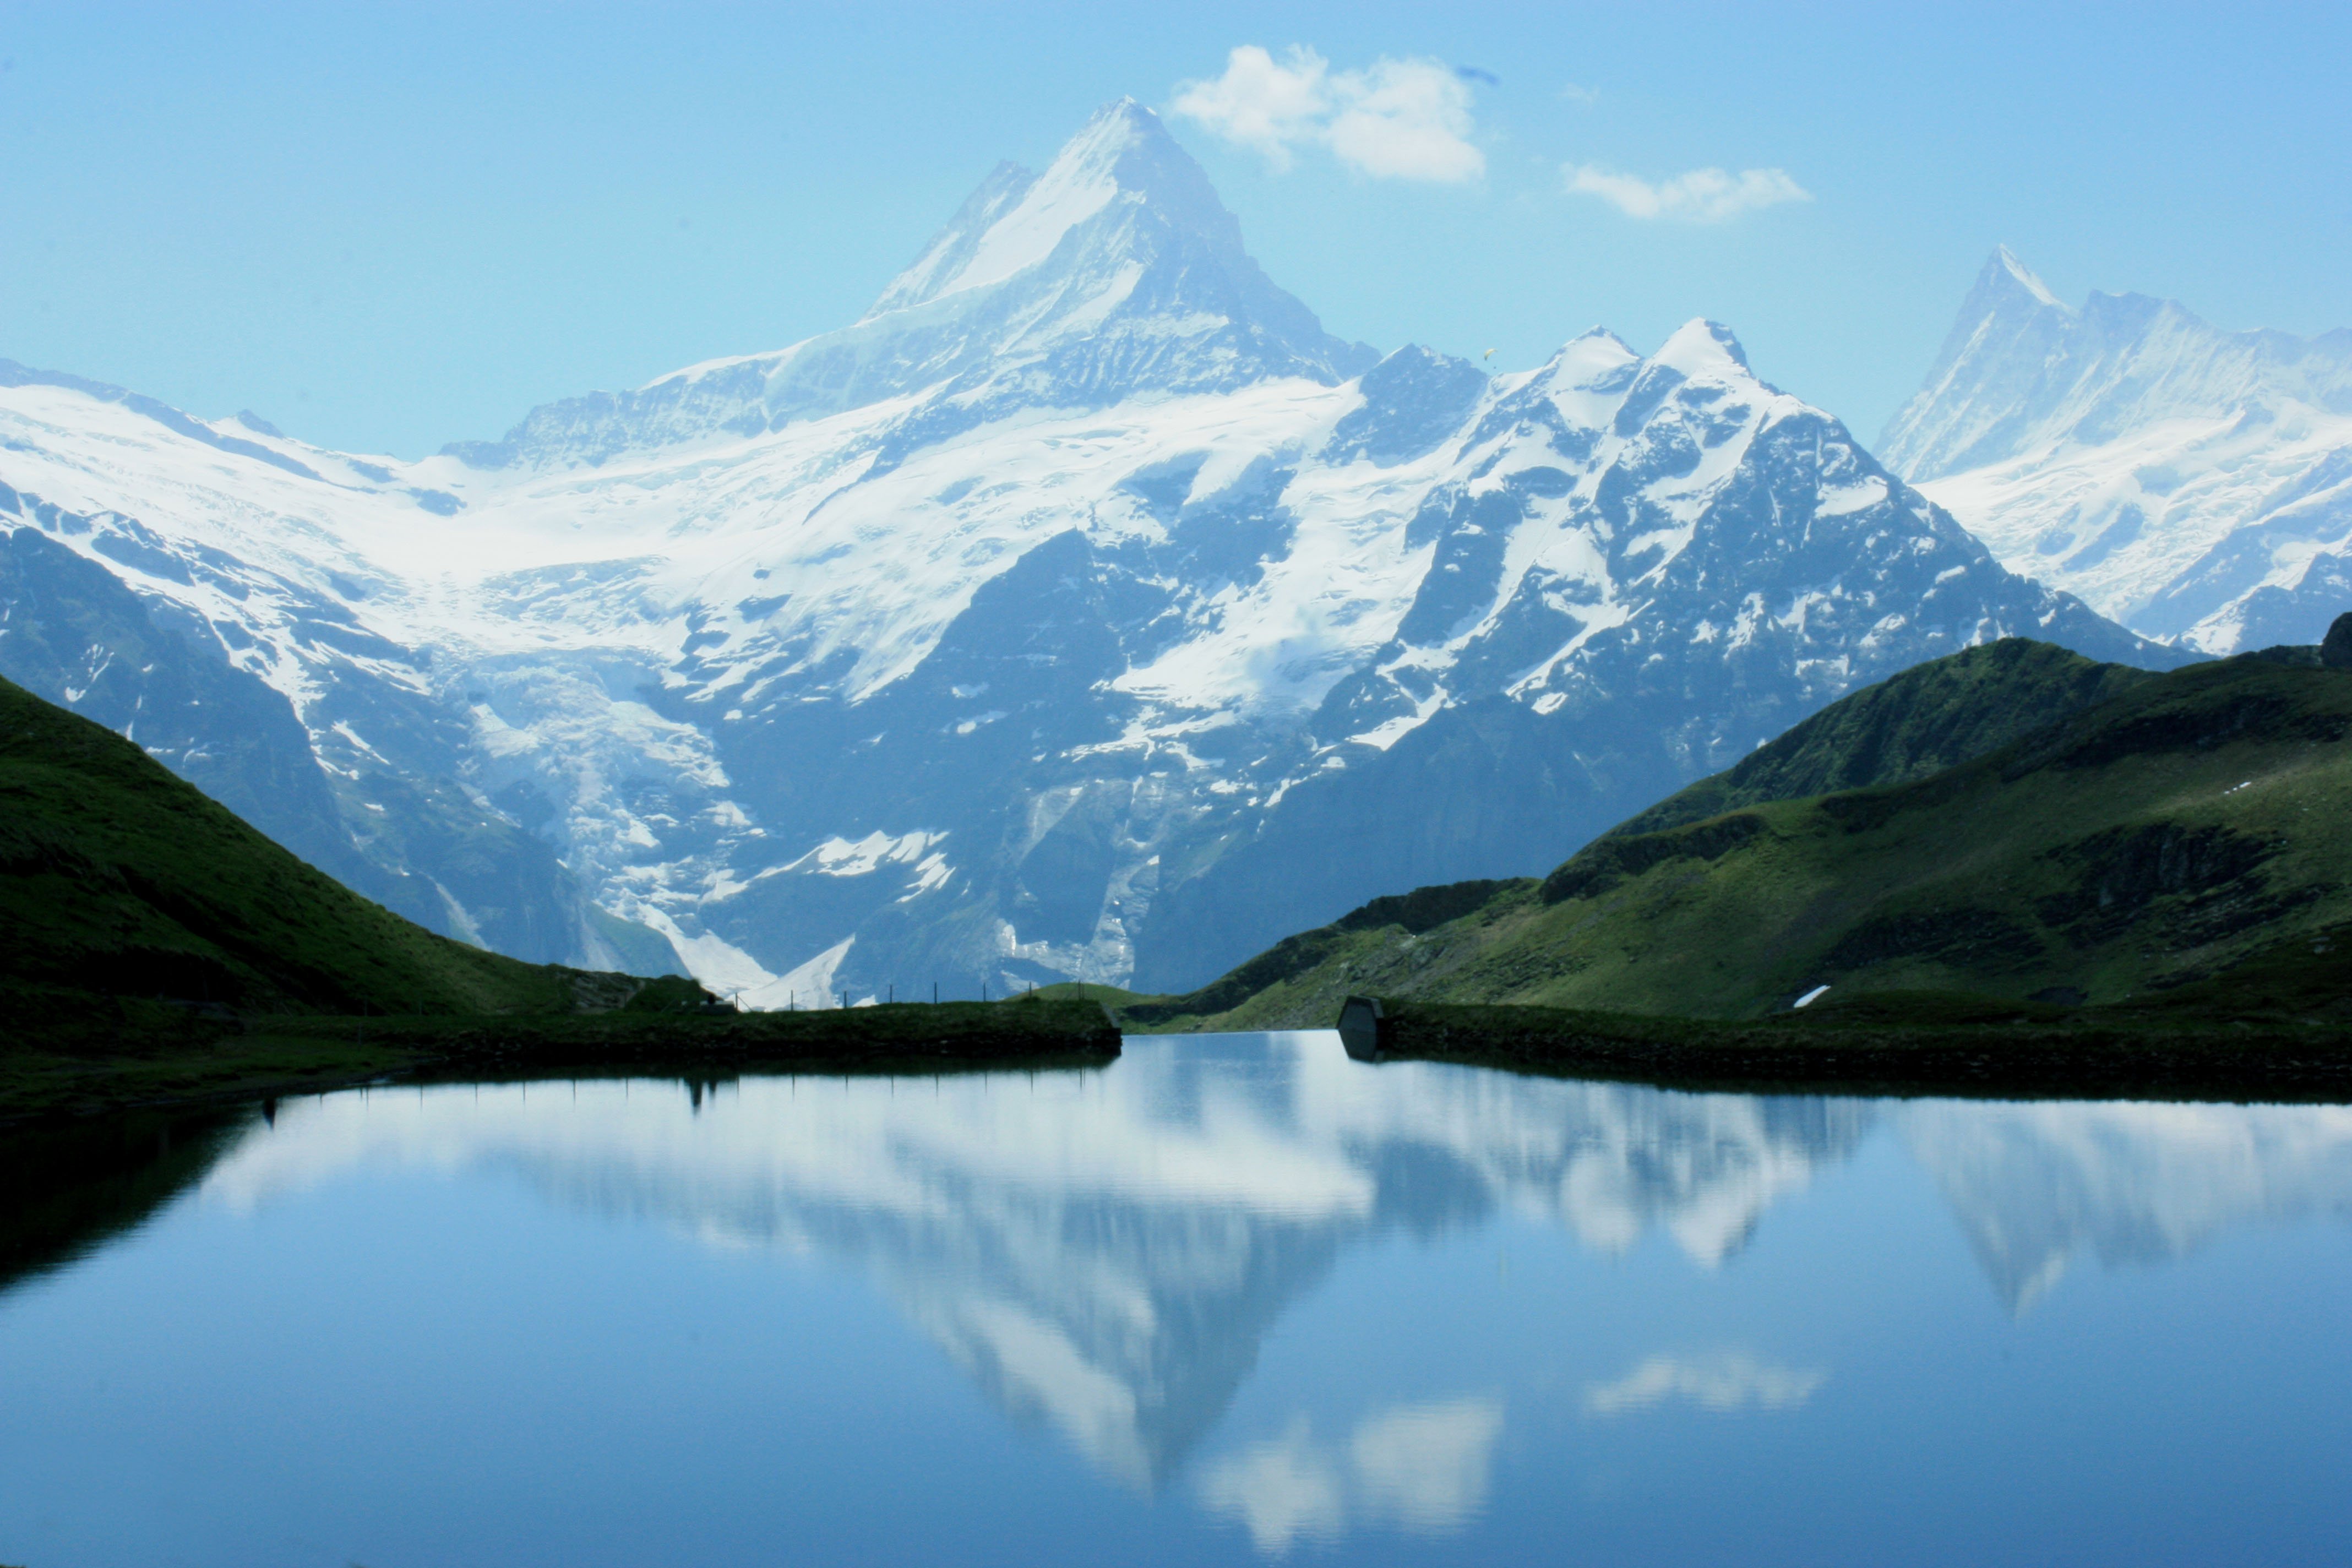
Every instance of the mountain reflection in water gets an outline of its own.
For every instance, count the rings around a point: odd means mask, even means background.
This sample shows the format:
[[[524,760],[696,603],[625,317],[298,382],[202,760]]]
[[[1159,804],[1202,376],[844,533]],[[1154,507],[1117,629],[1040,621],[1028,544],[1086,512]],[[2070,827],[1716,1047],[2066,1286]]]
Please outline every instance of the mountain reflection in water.
[[[1162,1482],[1223,1411],[1283,1309],[1325,1277],[1343,1247],[1391,1230],[1430,1236],[1485,1221],[1498,1206],[1550,1216],[1594,1248],[1622,1252],[1654,1226],[1709,1265],[1741,1246],[1769,1203],[1853,1148],[1874,1113],[1864,1102],[1710,1097],[1408,1066],[1372,1071],[1348,1060],[1328,1035],[1135,1042],[1107,1072],[906,1079],[747,1079],[707,1097],[616,1082],[337,1096],[285,1108],[271,1136],[247,1142],[205,1184],[213,1197],[248,1207],[364,1163],[509,1168],[561,1200],[618,1217],[654,1218],[717,1245],[813,1252],[862,1268],[1009,1413],[1048,1421],[1103,1468],[1147,1488]]]
[[[2020,1311],[2050,1288],[2076,1257],[2087,1253],[2104,1264],[2156,1263],[2178,1258],[2232,1226],[2321,1215],[2352,1218],[2352,1107],[2069,1102],[1981,1104],[1930,1100],[1897,1111],[1910,1152],[1935,1179],[1997,1292]]]
[[[1328,1033],[1135,1039],[1104,1069],[919,1078],[582,1080],[380,1089],[16,1137],[0,1149],[13,1201],[0,1223],[1,1558],[13,1561],[735,1562],[790,1542],[795,1561],[1220,1561],[1309,1552],[1367,1561],[1441,1549],[1476,1562],[1541,1554],[1570,1530],[1602,1561],[2144,1561],[2196,1546],[2286,1562],[2352,1519],[2339,1485],[2352,1367],[2337,1330],[2352,1285],[2352,1108],[1903,1100],[1687,1094],[1428,1064],[1351,1062]],[[125,1514],[104,1477],[140,1473],[147,1514]]]
[[[285,1108],[271,1135],[247,1140],[205,1182],[213,1199],[249,1207],[366,1164],[511,1170],[556,1200],[616,1218],[656,1221],[715,1246],[812,1253],[864,1270],[1012,1416],[1048,1423],[1103,1469],[1146,1489],[1164,1483],[1224,1410],[1283,1310],[1325,1279],[1344,1249],[1390,1231],[1431,1237],[1509,1212],[1557,1224],[1594,1252],[1622,1254],[1655,1229],[1696,1264],[1712,1268],[1746,1245],[1768,1210],[1851,1154],[1875,1122],[1891,1118],[1954,1210],[1996,1290],[2021,1309],[2080,1251],[2107,1262],[2172,1258],[2231,1224],[2352,1208],[2352,1110],[2346,1108],[1863,1100],[1691,1094],[1410,1063],[1351,1063],[1328,1034],[1134,1040],[1113,1069],[897,1080],[754,1078],[704,1092],[612,1081],[339,1095]],[[1475,1402],[1372,1417],[1334,1453],[1379,1455],[1421,1443],[1423,1462],[1368,1469],[1317,1458],[1293,1436],[1212,1472],[1207,1493],[1237,1497],[1244,1469],[1286,1468],[1299,1521],[1271,1535],[1311,1534],[1352,1489],[1409,1521],[1458,1517],[1484,1483],[1471,1479],[1409,1496],[1380,1475],[1459,1475],[1500,1419]],[[1675,1364],[1656,1357],[1587,1403],[1599,1415],[1681,1394],[1717,1407],[1800,1402],[1820,1372]]]

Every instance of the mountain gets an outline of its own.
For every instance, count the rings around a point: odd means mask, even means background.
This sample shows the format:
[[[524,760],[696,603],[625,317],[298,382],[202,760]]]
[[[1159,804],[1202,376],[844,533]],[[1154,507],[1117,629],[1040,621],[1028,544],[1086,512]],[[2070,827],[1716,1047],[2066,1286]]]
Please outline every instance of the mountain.
[[[2352,850],[2337,828],[2352,807],[2352,614],[2325,648],[2286,648],[2149,677],[2024,643],[1969,651],[1843,700],[1728,773],[1704,782],[1590,845],[1539,882],[1526,879],[1383,900],[1330,926],[1296,935],[1197,994],[1137,1007],[1138,1020],[1206,1019],[1226,1028],[1328,1024],[1349,992],[1444,1002],[1510,1003],[1710,1017],[1756,1016],[1822,987],[1845,999],[1876,991],[1964,990],[2004,997],[2109,1001],[2188,984],[2305,938],[2328,953],[2352,914]],[[1827,782],[1834,792],[1777,798],[1774,785],[1802,792]]]
[[[153,997],[273,1014],[570,1012],[593,992],[635,989],[627,979],[530,965],[432,933],[352,893],[257,832],[121,737],[0,679],[0,982],[21,1044],[29,1020],[66,1013],[97,1016],[110,996]]]
[[[2095,292],[2079,310],[2064,305],[2004,247],[1985,265],[1922,389],[1892,420],[1878,443],[1886,463],[1982,537],[2006,566],[2073,593],[2140,633],[2217,653],[2315,640],[2352,592],[2352,330],[2304,340],[2275,331],[2221,331],[2174,301]]]
[[[1330,385],[1369,368],[1380,355],[1328,335],[1306,306],[1274,286],[1243,247],[1238,226],[1194,163],[1139,103],[1124,99],[1099,110],[1041,174],[1003,163],[856,324],[771,353],[712,361],[665,376],[635,393],[568,400],[536,410],[498,444],[457,444],[448,450],[478,467],[593,465],[645,444],[773,432],[789,424],[898,399],[912,400],[872,446],[884,465],[917,447],[1028,408],[1107,406],[1139,394],[1231,392],[1272,378],[1302,377]]]
[[[697,976],[762,1005],[815,994],[954,994],[1062,978],[1177,989],[1391,886],[1527,873],[1864,684],[1971,645],[2028,633],[2107,660],[2162,666],[2183,658],[2014,574],[1818,410],[1758,379],[1728,330],[1695,321],[1648,356],[1595,330],[1532,371],[1499,376],[1417,347],[1380,357],[1334,339],[1252,263],[1205,178],[1148,110],[1123,101],[1098,113],[1040,175],[1001,167],[857,324],[800,344],[534,411],[504,438],[408,463],[313,448],[248,416],[206,423],[121,390],[19,369],[0,381],[0,526],[26,571],[1,587],[0,670],[139,736],[176,766],[247,789],[259,823],[415,919],[504,950],[584,963],[656,933]]]

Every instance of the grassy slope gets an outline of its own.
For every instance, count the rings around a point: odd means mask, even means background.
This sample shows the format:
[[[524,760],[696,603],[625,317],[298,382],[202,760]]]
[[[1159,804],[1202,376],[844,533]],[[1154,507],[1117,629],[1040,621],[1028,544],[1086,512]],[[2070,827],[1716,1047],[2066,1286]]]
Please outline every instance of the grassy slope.
[[[0,987],[104,995],[184,998],[258,1012],[455,1014],[566,1011],[574,1005],[577,972],[525,963],[439,937],[362,898],[297,858],[117,735],[0,679]]]
[[[1616,1079],[1693,1089],[1738,1091],[2315,1100],[2340,1104],[2352,1087],[2352,921],[2278,941],[2217,975],[2104,1005],[2065,1006],[1950,992],[1871,991],[1756,1019],[1717,1020],[1559,1009],[1406,1001],[1388,1003],[1372,1047],[1378,1059],[1443,1059],[1591,1079]]]
[[[85,1042],[62,1048],[15,1044],[0,1052],[0,1128],[12,1121],[316,1091],[383,1078],[478,1079],[629,1074],[724,1077],[752,1071],[937,1072],[1015,1065],[1033,1067],[1097,1064],[1119,1054],[1118,1029],[1100,1004],[1022,1000],[1010,1002],[891,1005],[826,1011],[681,1016],[626,1008],[597,1014],[383,1017],[271,1016],[246,1020],[243,1026],[212,1026],[200,1018],[154,1018],[149,1031],[97,1049]]]
[[[1411,893],[1375,899],[1330,925],[1289,937],[1208,985],[1183,996],[1134,996],[1110,1001],[1124,1020],[1139,1027],[1283,1027],[1286,1024],[1260,1024],[1244,1018],[1201,1023],[1251,1007],[1261,995],[1282,994],[1297,981],[1387,940],[1412,938],[1439,925],[1475,914],[1494,900],[1535,885],[1525,879],[1468,881],[1415,889]]]
[[[1391,1001],[1377,1026],[1376,1059],[1441,1059],[1589,1079],[1616,1079],[1690,1089],[1731,1091],[2316,1100],[2340,1104],[2352,1090],[2352,987],[2346,984],[2352,922],[2279,944],[2224,975],[2109,1005],[2074,1007],[2011,1002],[1965,993],[1884,991],[1758,1019],[1717,1020],[1528,1006]]]
[[[2095,662],[2059,647],[2022,638],[2007,638],[1920,665],[1843,699],[1759,749],[1729,770],[1699,781],[1613,829],[1611,837],[1633,836],[1680,826],[1749,805],[1913,782],[1997,750],[2062,718],[2095,706],[2157,677],[2132,667]]]
[[[1182,1000],[1153,1011],[1199,1027],[1324,1026],[1349,992],[1453,1003],[1496,1003],[1727,1018],[1759,1016],[1819,984],[1841,1002],[1858,993],[1957,989],[2016,999],[2062,986],[2101,1003],[2182,983],[2347,918],[2352,873],[2352,674],[2246,658],[2153,677],[2119,677],[2027,647],[1996,666],[1982,650],[1898,678],[1947,704],[1888,704],[1884,687],[1827,710],[1728,774],[1703,783],[1626,826],[1673,822],[1664,832],[1615,834],[1598,841],[1544,880],[1507,884],[1468,913],[1424,930],[1325,928],[1292,940],[1314,958],[1218,1008]],[[1881,766],[1916,774],[1937,750],[2003,740],[1990,754],[1913,782],[1805,800],[1761,801],[1770,775],[1802,781],[1853,776],[1847,762],[1874,744]],[[2072,691],[2092,704],[2035,731],[2033,710]],[[1692,802],[1739,808],[1693,821]]]
[[[0,1120],[320,1087],[399,1070],[531,1071],[677,1063],[723,1068],[755,1064],[884,1067],[1115,1054],[1118,1038],[1100,1005],[1089,1003],[882,1008],[782,1015],[678,1016],[709,996],[697,984],[529,964],[439,937],[360,897],[289,853],[113,733],[0,680],[0,1001],[10,1027],[0,1037]]]

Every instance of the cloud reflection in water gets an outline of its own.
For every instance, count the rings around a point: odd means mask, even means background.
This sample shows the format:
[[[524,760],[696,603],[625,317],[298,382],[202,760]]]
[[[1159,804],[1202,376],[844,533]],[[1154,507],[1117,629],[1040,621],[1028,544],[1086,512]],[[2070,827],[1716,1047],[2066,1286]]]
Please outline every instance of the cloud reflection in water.
[[[1802,1405],[1826,1379],[1826,1372],[1760,1363],[1739,1353],[1727,1352],[1696,1358],[1664,1354],[1649,1357],[1621,1379],[1589,1388],[1584,1401],[1587,1412],[1596,1416],[1612,1416],[1644,1410],[1669,1400],[1685,1400],[1709,1411],[1728,1412],[1750,1407],[1767,1410],[1790,1409]]]
[[[1476,1513],[1487,1492],[1493,1445],[1504,1423],[1502,1405],[1492,1398],[1469,1397],[1440,1403],[1397,1406],[1365,1418],[1342,1445],[1315,1440],[1306,1416],[1297,1417],[1280,1437],[1251,1444],[1202,1467],[1196,1491],[1209,1511],[1240,1521],[1261,1551],[1282,1552],[1300,1540],[1335,1540],[1351,1521],[1391,1524],[1423,1534],[1457,1527]]]

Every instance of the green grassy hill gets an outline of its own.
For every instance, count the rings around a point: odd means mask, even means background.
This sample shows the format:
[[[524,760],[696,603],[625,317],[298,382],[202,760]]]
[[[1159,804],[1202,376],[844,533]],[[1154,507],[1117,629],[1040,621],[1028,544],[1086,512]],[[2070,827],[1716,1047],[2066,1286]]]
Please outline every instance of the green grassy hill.
[[[71,1032],[75,1021],[106,1012],[95,999],[164,999],[246,1014],[551,1014],[626,1002],[644,983],[516,961],[442,938],[360,897],[275,844],[114,733],[0,679],[0,987],[19,1024]]]
[[[1748,805],[1912,782],[1976,758],[2154,679],[2155,674],[2128,666],[2098,663],[2053,645],[2013,637],[1920,665],[1843,699],[1759,748],[1731,769],[1699,781],[1612,830],[1610,837],[1627,837],[1682,826]]]
[[[2053,647],[2015,640],[1936,661],[1832,706],[1728,772],[1698,784],[1598,840],[1543,879],[1426,890],[1290,939],[1199,994],[1125,1009],[1134,1024],[1232,1028],[1328,1026],[1347,994],[1725,1019],[1764,1016],[1822,985],[1842,1011],[1858,996],[1924,990],[2106,1004],[2188,985],[2303,937],[2323,943],[2352,908],[2352,646],[2317,649],[2278,650],[2155,676],[2092,664]]]

